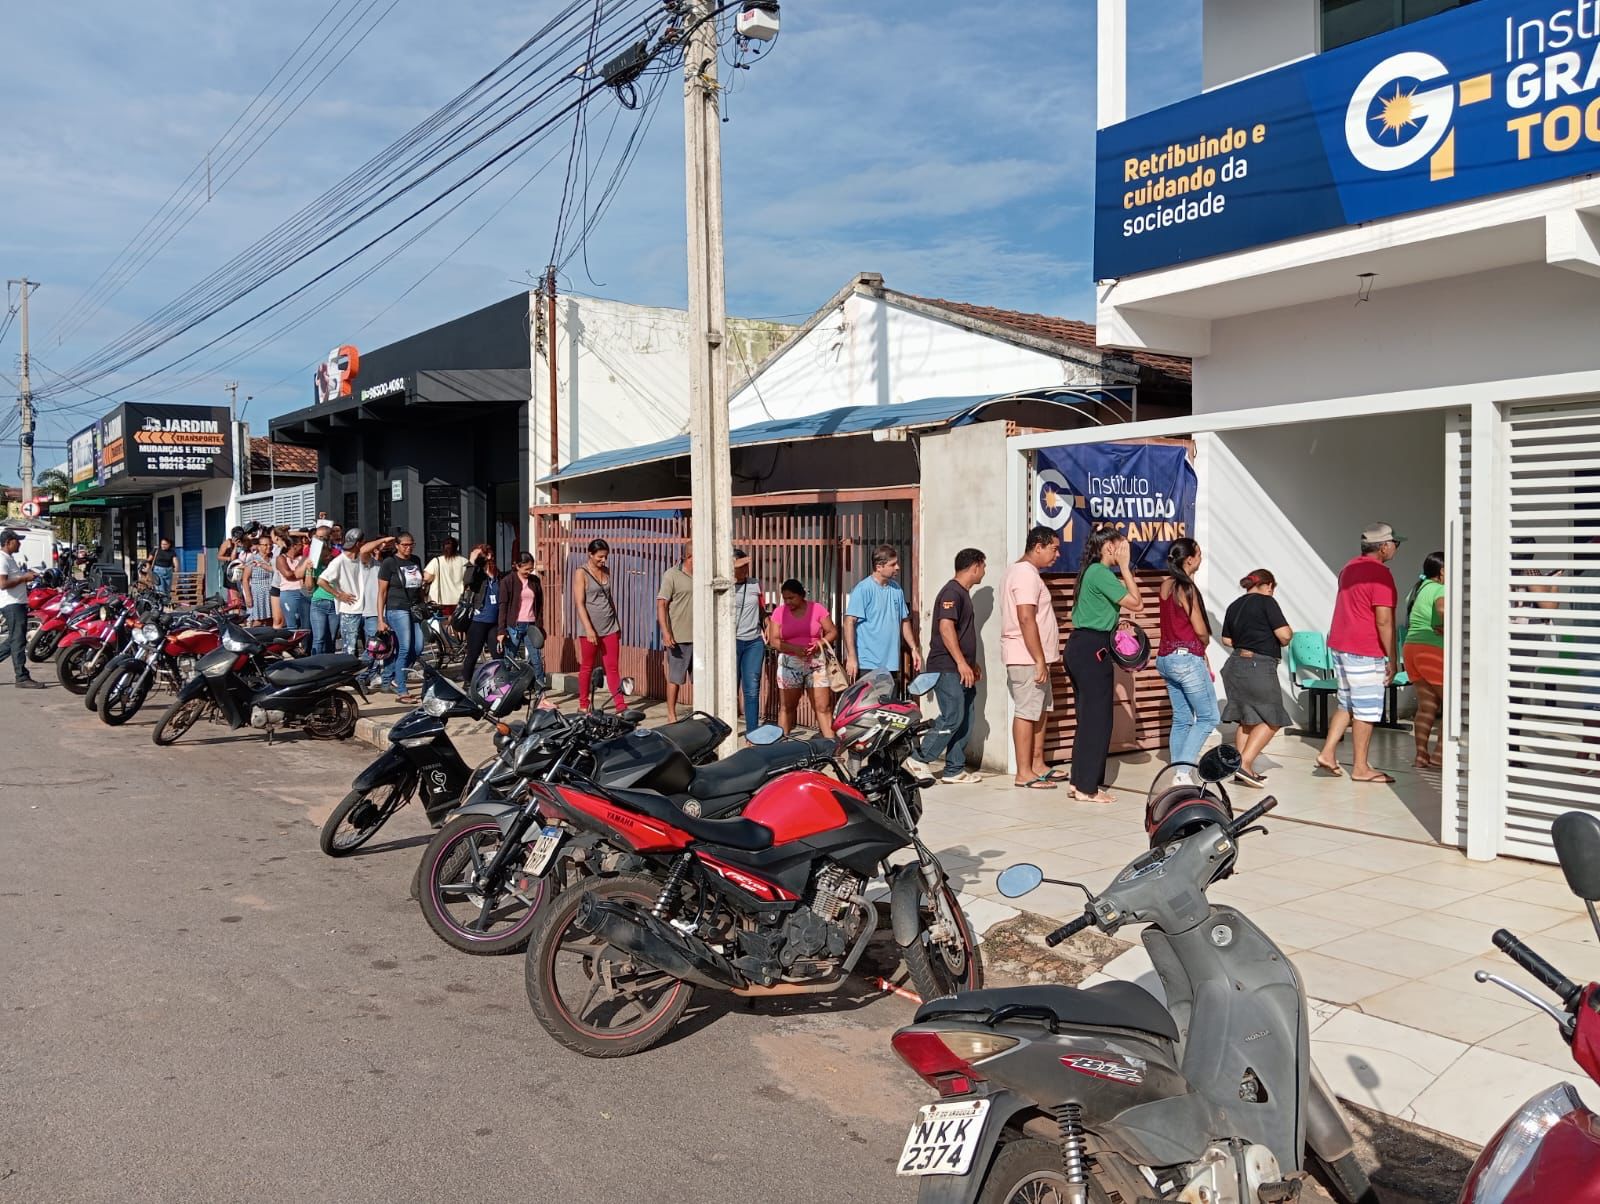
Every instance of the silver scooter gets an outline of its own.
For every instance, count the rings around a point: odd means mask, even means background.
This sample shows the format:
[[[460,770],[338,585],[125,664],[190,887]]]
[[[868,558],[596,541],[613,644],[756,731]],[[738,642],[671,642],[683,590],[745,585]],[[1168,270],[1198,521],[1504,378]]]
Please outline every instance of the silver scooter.
[[[1205,891],[1234,867],[1239,841],[1277,801],[1270,797],[1237,818],[1199,791],[1197,821],[1131,862],[1102,894],[1090,896],[1086,912],[1046,937],[1051,947],[1092,925],[1109,934],[1130,923],[1147,924],[1142,939],[1168,996],[1166,1006],[1136,984],[1111,982],[1083,989],[1054,984],[983,990],[928,1001],[892,1040],[897,1053],[942,1096],[918,1114],[896,1168],[900,1175],[921,1177],[920,1202],[1124,1204],[1283,1204],[1300,1199],[1305,1170],[1313,1167],[1342,1204],[1376,1204],[1377,1198],[1353,1153],[1353,1139],[1339,1104],[1311,1065],[1305,993],[1291,960],[1237,908],[1209,903]],[[1000,874],[1000,893],[1017,898],[1048,880],[1037,866],[1023,863]]]

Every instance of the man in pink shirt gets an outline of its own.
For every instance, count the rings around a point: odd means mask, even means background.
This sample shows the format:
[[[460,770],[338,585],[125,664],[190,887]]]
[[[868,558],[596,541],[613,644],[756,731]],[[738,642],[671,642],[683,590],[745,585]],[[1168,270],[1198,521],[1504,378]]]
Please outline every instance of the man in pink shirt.
[[[1023,556],[1007,568],[1001,587],[1002,653],[1013,710],[1012,731],[1016,763],[1015,787],[1035,789],[1056,789],[1055,782],[1044,759],[1045,713],[1054,709],[1050,666],[1061,659],[1061,640],[1049,588],[1042,580],[1041,570],[1053,564],[1060,548],[1057,532],[1041,525],[1029,529]]]
[[[1389,524],[1379,523],[1368,526],[1361,535],[1361,554],[1349,562],[1340,573],[1335,608],[1328,639],[1338,686],[1338,710],[1330,722],[1328,737],[1315,765],[1336,776],[1344,774],[1335,754],[1346,730],[1353,727],[1352,781],[1392,783],[1393,777],[1371,766],[1368,759],[1374,725],[1382,719],[1386,690],[1398,672],[1395,615],[1398,591],[1388,565],[1405,537],[1397,535]]]

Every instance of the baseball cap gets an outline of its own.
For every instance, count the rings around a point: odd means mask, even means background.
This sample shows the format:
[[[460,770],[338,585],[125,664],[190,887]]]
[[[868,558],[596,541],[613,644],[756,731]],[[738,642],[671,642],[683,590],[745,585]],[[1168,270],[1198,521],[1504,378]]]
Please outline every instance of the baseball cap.
[[[0,532],[0,543],[6,542],[12,540],[22,541],[23,536],[21,531],[14,529],[6,529]]]
[[[1361,541],[1367,544],[1379,544],[1392,541],[1398,544],[1404,542],[1406,537],[1395,532],[1390,524],[1384,523],[1375,523],[1367,526],[1362,532]]]
[[[749,554],[742,549],[736,547],[732,549],[732,561],[734,567],[748,566],[751,560]]]
[[[357,545],[363,541],[363,532],[358,527],[350,527],[344,533],[344,537],[346,545]]]

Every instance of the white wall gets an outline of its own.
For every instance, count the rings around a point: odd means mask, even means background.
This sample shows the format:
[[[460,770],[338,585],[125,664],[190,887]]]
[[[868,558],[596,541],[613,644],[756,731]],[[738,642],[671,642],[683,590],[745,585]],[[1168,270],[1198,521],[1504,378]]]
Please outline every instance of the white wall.
[[[1317,0],[1204,0],[1202,31],[1203,55],[1202,75],[1204,88],[1210,89],[1316,53],[1319,41]]]
[[[1541,265],[1527,265],[1385,291],[1380,277],[1368,303],[1354,305],[1354,278],[1350,297],[1214,321],[1211,325],[1211,353],[1194,361],[1194,413],[1200,414],[1295,402],[1593,370],[1597,363],[1593,317],[1600,302],[1600,279]]]
[[[791,418],[853,405],[884,405],[935,397],[984,396],[1053,385],[1102,383],[1100,369],[1035,351],[895,306],[886,299],[853,293],[756,379],[734,395],[729,416],[734,428],[765,420]]]

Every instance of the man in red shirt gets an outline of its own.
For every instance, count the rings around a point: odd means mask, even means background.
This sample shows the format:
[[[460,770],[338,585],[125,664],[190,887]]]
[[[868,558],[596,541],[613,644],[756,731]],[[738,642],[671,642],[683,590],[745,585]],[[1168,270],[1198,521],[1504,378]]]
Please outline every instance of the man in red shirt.
[[[1396,607],[1398,591],[1387,563],[1395,556],[1404,537],[1396,534],[1388,523],[1377,523],[1366,528],[1361,535],[1361,554],[1349,562],[1340,573],[1335,608],[1328,639],[1338,686],[1339,709],[1330,722],[1328,737],[1316,763],[1319,768],[1336,775],[1343,775],[1335,754],[1346,730],[1353,726],[1354,757],[1351,772],[1352,781],[1392,783],[1394,778],[1370,765],[1368,758],[1374,725],[1382,719],[1386,689],[1397,673]]]

